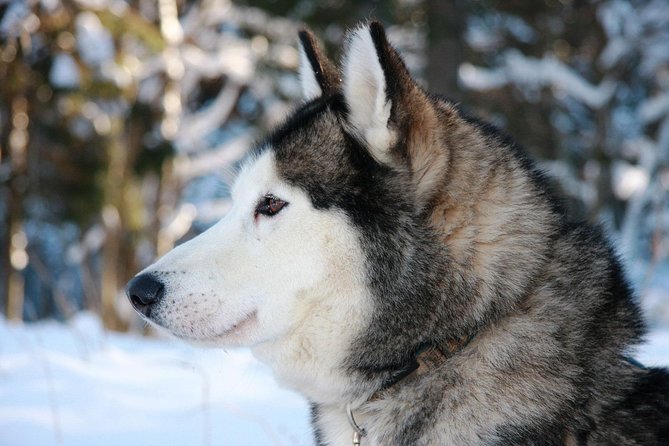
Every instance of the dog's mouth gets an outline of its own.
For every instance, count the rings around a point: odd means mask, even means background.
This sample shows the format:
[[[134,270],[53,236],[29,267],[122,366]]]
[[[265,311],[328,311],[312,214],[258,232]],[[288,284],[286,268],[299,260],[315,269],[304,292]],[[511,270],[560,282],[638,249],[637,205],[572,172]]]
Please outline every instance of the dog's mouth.
[[[226,338],[235,337],[241,334],[246,329],[257,321],[257,311],[255,310],[250,313],[228,328],[214,337],[216,339],[222,339]]]
[[[179,325],[172,324],[165,320],[147,319],[147,321],[158,327],[168,331],[173,335],[184,340],[198,344],[208,345],[211,343],[218,344],[222,342],[226,343],[236,344],[242,341],[247,335],[249,330],[257,321],[257,310],[253,310],[243,316],[236,322],[222,330],[218,331],[212,327],[198,330],[195,324],[186,327]],[[207,326],[206,322],[201,321],[202,325]]]

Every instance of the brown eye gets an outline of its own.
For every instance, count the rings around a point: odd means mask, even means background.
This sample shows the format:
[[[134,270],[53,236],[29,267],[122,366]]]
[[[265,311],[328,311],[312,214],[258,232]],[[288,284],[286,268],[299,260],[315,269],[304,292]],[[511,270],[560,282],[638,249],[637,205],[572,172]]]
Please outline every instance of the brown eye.
[[[257,206],[255,211],[256,215],[272,216],[276,214],[282,210],[288,203],[278,198],[271,194],[268,194],[260,200]]]

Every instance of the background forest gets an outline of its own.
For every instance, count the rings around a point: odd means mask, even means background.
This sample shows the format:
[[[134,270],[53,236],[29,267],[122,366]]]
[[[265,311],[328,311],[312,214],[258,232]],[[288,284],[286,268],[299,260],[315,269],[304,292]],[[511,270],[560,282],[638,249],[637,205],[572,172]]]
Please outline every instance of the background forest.
[[[612,233],[653,325],[669,324],[669,3],[664,0],[634,1],[610,0],[480,1],[398,0],[391,1],[295,0],[228,1],[219,0],[0,0],[0,308],[9,320],[67,319],[83,308],[99,314],[107,328],[123,330],[139,323],[123,297],[123,286],[132,275],[178,243],[199,233],[227,212],[228,187],[235,168],[255,139],[283,118],[298,98],[296,32],[305,23],[314,30],[336,58],[346,29],[372,16],[387,23],[390,39],[399,47],[413,73],[431,90],[445,94],[514,135],[553,177],[577,217],[603,223]]]

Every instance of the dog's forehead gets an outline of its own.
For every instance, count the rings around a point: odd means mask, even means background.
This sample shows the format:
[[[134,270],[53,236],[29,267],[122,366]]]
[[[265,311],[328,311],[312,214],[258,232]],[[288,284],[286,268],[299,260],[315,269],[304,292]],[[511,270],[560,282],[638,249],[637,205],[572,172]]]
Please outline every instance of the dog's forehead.
[[[337,114],[326,108],[308,112],[298,112],[289,119],[284,127],[275,132],[270,139],[272,147],[276,154],[278,163],[295,165],[300,163],[327,164],[340,160],[344,146],[344,132]]]
[[[348,143],[338,115],[327,107],[312,110],[300,110],[288,120],[284,126],[278,129],[269,138],[265,148],[273,152],[277,174],[281,179],[296,186],[308,189],[315,186],[343,180],[342,176],[350,174],[351,169]]]
[[[355,196],[368,194],[373,178],[381,178],[379,167],[360,144],[348,133],[342,122],[344,113],[338,107],[337,98],[319,98],[301,107],[286,120],[283,125],[274,130],[255,151],[256,160],[249,168],[247,179],[239,184],[240,189],[243,184],[256,189],[258,181],[251,179],[262,169],[256,168],[253,164],[264,165],[260,161],[268,152],[278,185],[286,185],[297,188],[305,192],[316,208],[337,207],[347,212],[358,202],[351,199]]]

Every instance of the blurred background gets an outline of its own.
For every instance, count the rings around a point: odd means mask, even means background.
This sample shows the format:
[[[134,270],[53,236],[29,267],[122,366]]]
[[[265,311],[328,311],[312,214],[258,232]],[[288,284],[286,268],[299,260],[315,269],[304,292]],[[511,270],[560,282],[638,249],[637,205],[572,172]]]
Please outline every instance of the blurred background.
[[[0,0],[0,443],[4,446],[47,445],[95,446],[186,444],[312,445],[308,405],[301,397],[277,387],[269,371],[246,351],[203,350],[172,340],[150,336],[127,302],[122,289],[129,278],[177,244],[197,235],[224,215],[229,207],[229,188],[236,168],[253,142],[285,117],[299,100],[297,30],[305,24],[314,30],[336,60],[346,31],[365,18],[379,18],[420,83],[451,98],[514,136],[553,178],[574,217],[605,225],[621,254],[652,329],[647,344],[634,356],[646,365],[669,365],[669,2],[665,0],[481,0],[360,0],[246,0]]]
[[[236,167],[254,141],[289,112],[301,95],[297,78],[296,32],[304,23],[314,30],[336,59],[346,30],[369,16],[382,20],[415,76],[429,89],[446,95],[515,136],[555,179],[575,216],[605,225],[613,236],[653,326],[669,325],[669,3],[665,0],[633,1],[525,0],[498,1],[412,0],[374,1],[325,0],[197,1],[175,0],[0,0],[0,311],[11,320],[69,319],[82,309],[98,313],[109,330],[142,329],[123,296],[123,286],[130,277],[178,243],[206,229],[228,210],[228,188]]]

